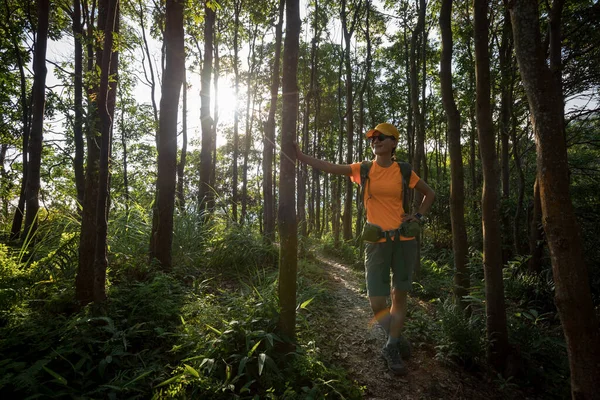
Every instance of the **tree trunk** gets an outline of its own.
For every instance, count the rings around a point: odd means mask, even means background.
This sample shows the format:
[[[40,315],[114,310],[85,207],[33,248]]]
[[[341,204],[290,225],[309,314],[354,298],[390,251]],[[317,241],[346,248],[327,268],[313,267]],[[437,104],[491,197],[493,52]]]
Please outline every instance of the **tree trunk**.
[[[410,83],[411,103],[414,122],[416,128],[415,133],[416,133],[414,155],[412,166],[416,174],[420,175],[421,171],[421,167],[424,157],[424,149],[425,131],[424,122],[419,105],[419,93],[417,63],[417,42],[419,35],[424,29],[425,21],[426,5],[425,0],[420,0],[418,21],[416,26],[412,33],[410,45]],[[415,196],[414,201],[415,208],[417,208],[419,203],[419,196]],[[408,214],[411,210],[403,210]]]
[[[96,212],[99,184],[100,135],[99,116],[99,88],[95,82],[88,90],[89,105],[87,119],[87,153],[84,202],[83,206],[79,248],[79,260],[76,278],[76,299],[81,305],[85,305],[93,301],[94,287],[94,265],[96,238]],[[93,22],[93,11],[88,17],[88,42],[87,51],[88,55],[87,72],[92,72],[101,68],[102,60],[102,45],[98,42],[92,42],[92,38],[95,38]],[[98,29],[103,29],[106,24],[107,12],[106,1],[100,1],[98,9],[98,19],[97,23]],[[96,54],[96,63],[94,67],[94,49]]]
[[[215,20],[215,28],[213,31],[214,67],[214,105],[213,109],[212,150],[211,148],[212,156],[212,163],[209,183],[210,181],[210,187],[215,187],[216,175],[217,145],[216,141],[219,118],[219,101],[218,103],[219,86],[220,64],[218,38],[219,36],[217,20]]]
[[[484,237],[484,267],[486,298],[487,334],[488,343],[487,354],[489,363],[499,372],[504,372],[506,365],[508,346],[508,339],[502,270],[502,256],[501,237],[498,165],[496,154],[490,95],[490,76],[488,38],[489,23],[488,18],[488,0],[474,0],[474,27],[475,49],[476,79],[476,112],[477,124],[484,179],[482,201],[482,218]]]
[[[508,213],[510,193],[509,144],[509,139],[511,127],[512,107],[513,102],[512,73],[512,39],[509,9],[505,6],[502,38],[499,51],[500,77],[500,84],[501,98],[499,127],[501,143],[501,164],[502,200],[502,221],[503,265],[507,263],[511,257],[511,248],[513,247],[511,243],[511,221]]]
[[[519,149],[519,141],[516,132],[516,126],[517,122],[513,113],[512,118],[512,124],[511,135],[513,147],[513,157],[518,176],[518,182],[517,191],[518,189],[516,211],[514,216],[513,227],[513,241],[515,254],[522,255],[526,253],[523,245],[524,241],[521,239],[522,233],[523,208],[525,185],[525,175],[523,169],[521,157]]]
[[[106,300],[105,284],[106,280],[106,272],[108,264],[107,253],[107,232],[108,224],[107,220],[108,214],[110,170],[110,157],[112,141],[112,126],[116,95],[116,77],[118,62],[118,53],[113,52],[113,34],[119,32],[119,0],[108,0],[106,15],[107,17],[104,29],[104,39],[99,90],[98,95],[98,110],[100,122],[100,142],[98,182],[98,193],[95,212],[96,228],[94,266],[93,301],[97,303]],[[112,78],[113,82],[108,81]]]
[[[455,102],[453,92],[451,67],[453,47],[451,24],[452,0],[442,0],[439,22],[442,40],[442,49],[440,65],[440,76],[443,105],[447,115],[448,127],[448,142],[451,164],[451,187],[450,200],[454,263],[455,267],[454,284],[454,291],[455,301],[464,309],[466,305],[462,298],[469,293],[470,283],[468,268],[468,246],[464,212],[464,177],[460,131],[461,122],[460,115]]]
[[[532,201],[531,214],[529,225],[529,248],[531,257],[528,262],[528,271],[532,274],[536,275],[540,273],[542,269],[542,261],[545,238],[543,225],[542,224],[542,214],[539,183],[539,177],[536,177],[534,185],[534,193]]]
[[[140,10],[138,15],[142,34],[143,46],[143,50],[148,63],[149,73],[149,77],[144,69],[145,78],[150,88],[150,98],[153,110],[154,124],[156,138],[155,139],[158,147],[158,110],[156,102],[156,80],[154,70],[153,59],[151,56],[146,34],[145,23],[145,16],[147,13],[143,0],[138,0]]]
[[[234,115],[233,136],[232,173],[232,220],[237,222],[238,218],[237,208],[238,198],[238,167],[239,145],[239,108],[238,104],[240,75],[239,72],[239,64],[240,64],[238,52],[239,52],[239,27],[240,23],[239,19],[242,5],[241,4],[241,0],[236,0],[234,3],[234,28],[233,49],[234,53],[233,62],[233,66],[235,82],[235,98]]]
[[[172,266],[171,252],[173,237],[173,217],[174,213],[177,163],[177,123],[179,99],[182,83],[184,79],[185,62],[183,16],[183,5],[182,0],[167,0],[165,33],[166,63],[162,84],[161,93],[159,131],[157,191],[158,228],[152,235],[151,257],[156,258],[164,270],[170,270]]]
[[[184,59],[183,72],[182,107],[182,148],[179,162],[177,165],[177,181],[176,198],[177,206],[180,212],[184,212],[185,208],[184,179],[184,173],[186,164],[188,139],[187,134],[187,82],[185,66],[185,61]],[[215,94],[216,92],[216,86],[215,88]]]
[[[215,20],[215,12],[208,5],[208,0],[205,4],[204,49],[204,57],[201,78],[201,124],[202,132],[200,162],[200,177],[199,200],[200,208],[211,210],[214,204],[213,188],[210,185],[210,181],[212,166],[212,143],[213,139],[212,130],[212,121],[210,115],[210,105],[211,97],[210,92],[213,57],[213,32]]]
[[[573,399],[599,399],[598,386],[600,382],[600,333],[592,299],[587,267],[584,261],[581,235],[570,197],[566,142],[563,128],[564,110],[561,88],[552,70],[548,68],[541,45],[540,26],[537,1],[530,0],[515,2],[512,6],[511,13],[517,58],[522,79],[533,116],[533,125],[536,138],[538,177],[544,228],[549,246],[555,285],[555,299],[566,340],[571,372],[571,391]],[[555,38],[554,45],[560,45],[560,13],[563,1],[558,0],[553,3],[552,20]],[[560,49],[554,49],[550,54],[558,54]]]
[[[297,76],[299,49],[299,35],[301,26],[298,0],[286,0],[286,33],[284,45],[282,89],[283,95],[282,144],[282,153],[280,157],[280,180],[279,189],[280,197],[278,215],[280,238],[279,276],[279,290],[280,312],[279,329],[284,336],[293,341],[295,337],[296,307],[297,240],[297,225],[295,211],[295,169],[296,157],[293,143],[295,139],[298,108],[298,93]],[[285,346],[282,350],[287,351],[292,350],[293,346]]]
[[[34,235],[37,228],[37,216],[39,209],[40,174],[41,164],[45,100],[46,64],[46,55],[49,19],[49,0],[39,0],[37,4],[37,15],[38,21],[33,63],[34,79],[32,94],[32,120],[30,136],[28,146],[28,163],[27,182],[25,191],[26,205],[25,223],[23,237],[30,238]]]
[[[360,13],[360,9],[355,9],[352,22],[350,27],[348,27],[348,16],[346,10],[346,0],[342,0],[341,18],[345,45],[344,59],[346,80],[345,82],[346,96],[346,110],[345,114],[346,122],[346,163],[350,165],[353,161],[354,125],[354,121],[353,102],[354,104],[353,91],[352,68],[350,55],[351,47],[351,39]],[[344,179],[346,192],[343,217],[343,238],[347,241],[352,239],[352,206],[354,197],[353,192],[354,186],[350,179]]]
[[[30,112],[28,91],[24,63],[19,46],[16,35],[10,35],[14,49],[14,54],[16,55],[20,79],[20,97],[22,121],[22,143],[23,147],[22,156],[22,178],[20,188],[18,204],[15,210],[11,227],[11,239],[15,240],[19,238],[21,231],[25,209],[25,190],[27,182],[28,160],[28,149],[30,133]],[[8,9],[8,3],[4,3],[7,7],[7,16],[12,12]]]
[[[128,158],[127,137],[125,131],[125,108],[123,108],[120,114],[120,118],[121,143],[123,150],[123,155],[122,159],[123,169],[123,182],[125,202],[125,211],[126,221],[129,217],[130,198],[129,189]],[[124,103],[121,90],[119,90],[121,97],[121,104]]]
[[[254,110],[254,101],[256,90],[256,82],[254,79],[254,71],[256,67],[256,60],[255,43],[257,35],[258,25],[254,24],[254,30],[251,35],[252,39],[248,59],[249,70],[247,78],[246,120],[246,124],[244,140],[242,177],[242,191],[240,224],[244,225],[247,216],[248,200],[248,168],[249,156],[252,145],[252,132],[254,113],[249,110]],[[254,81],[254,89],[252,86]]]
[[[75,146],[74,169],[78,207],[82,207],[85,188],[84,155],[83,122],[83,46],[82,42],[83,38],[83,29],[81,19],[81,7],[80,0],[74,0],[72,18],[73,22],[72,26],[74,37],[74,129],[74,142]]]
[[[264,206],[263,210],[264,232],[264,238],[269,243],[273,242],[275,238],[275,215],[273,187],[273,171],[275,140],[275,115],[277,108],[277,103],[279,87],[279,76],[281,49],[283,17],[285,0],[280,0],[279,5],[279,18],[276,26],[275,49],[270,90],[271,94],[271,98],[268,117],[265,127],[265,132],[263,142],[263,198]]]

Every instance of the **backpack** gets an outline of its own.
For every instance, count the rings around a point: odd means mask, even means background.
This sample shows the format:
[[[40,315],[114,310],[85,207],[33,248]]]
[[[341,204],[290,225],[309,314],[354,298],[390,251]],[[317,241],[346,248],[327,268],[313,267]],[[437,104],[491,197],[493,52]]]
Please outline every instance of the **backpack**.
[[[409,184],[412,172],[412,166],[408,163],[399,161],[395,163],[399,166],[403,180],[402,194],[403,198],[403,207],[405,212],[408,212],[409,208],[409,200],[411,196],[409,196]],[[368,183],[369,176],[369,172],[372,166],[373,161],[363,161],[360,166],[360,198],[361,202],[360,203],[365,210],[364,194]]]

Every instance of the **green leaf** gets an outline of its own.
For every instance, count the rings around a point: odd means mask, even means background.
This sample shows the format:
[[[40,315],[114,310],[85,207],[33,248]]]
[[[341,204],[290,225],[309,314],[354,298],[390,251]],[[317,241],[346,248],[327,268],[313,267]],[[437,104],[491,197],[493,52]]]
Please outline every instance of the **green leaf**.
[[[155,386],[155,388],[156,388],[167,385],[180,379],[184,376],[183,374],[179,374],[164,381]]]
[[[268,356],[264,353],[260,353],[258,361],[258,370],[259,376],[261,375],[264,367],[265,361],[267,357]]]
[[[243,374],[245,370],[246,364],[248,361],[249,360],[248,357],[243,357],[240,362],[238,370],[238,375],[242,375]]]
[[[254,352],[258,347],[262,341],[262,339],[258,341],[252,348],[248,353],[248,357],[251,357]]]
[[[43,366],[43,369],[56,379],[59,383],[65,386],[67,386],[67,380],[63,377],[49,368],[45,366]]]
[[[214,332],[219,335],[222,335],[222,332],[208,324],[206,324],[206,327],[213,331]]]
[[[139,375],[132,380],[123,385],[123,387],[126,387],[131,384],[139,380],[152,373],[152,371],[147,371]]]
[[[185,368],[185,371],[192,375],[193,376],[197,378],[200,378],[200,376],[197,370],[194,369],[194,368],[187,364],[184,364]]]
[[[314,296],[313,298],[311,298],[305,301],[300,305],[300,309],[306,309],[309,304],[314,300]]]

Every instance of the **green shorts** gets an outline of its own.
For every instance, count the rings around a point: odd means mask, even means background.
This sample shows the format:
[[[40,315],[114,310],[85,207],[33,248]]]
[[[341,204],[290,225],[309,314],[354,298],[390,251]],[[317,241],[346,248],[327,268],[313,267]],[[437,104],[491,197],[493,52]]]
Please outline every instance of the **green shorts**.
[[[365,256],[365,270],[367,289],[369,297],[378,296],[390,296],[390,271],[392,276],[393,288],[404,291],[409,291],[412,286],[412,282],[413,274],[417,259],[417,240],[408,240],[406,241],[390,241],[378,243],[366,243]]]

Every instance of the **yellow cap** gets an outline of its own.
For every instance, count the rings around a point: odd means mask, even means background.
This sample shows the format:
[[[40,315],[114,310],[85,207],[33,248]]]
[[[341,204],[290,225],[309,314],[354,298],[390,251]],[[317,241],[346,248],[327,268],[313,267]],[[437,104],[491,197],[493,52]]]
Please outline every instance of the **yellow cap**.
[[[376,132],[389,136],[393,136],[397,141],[399,137],[399,132],[395,126],[389,123],[379,123],[375,128],[370,130],[366,133],[366,137],[369,138],[375,135]]]

